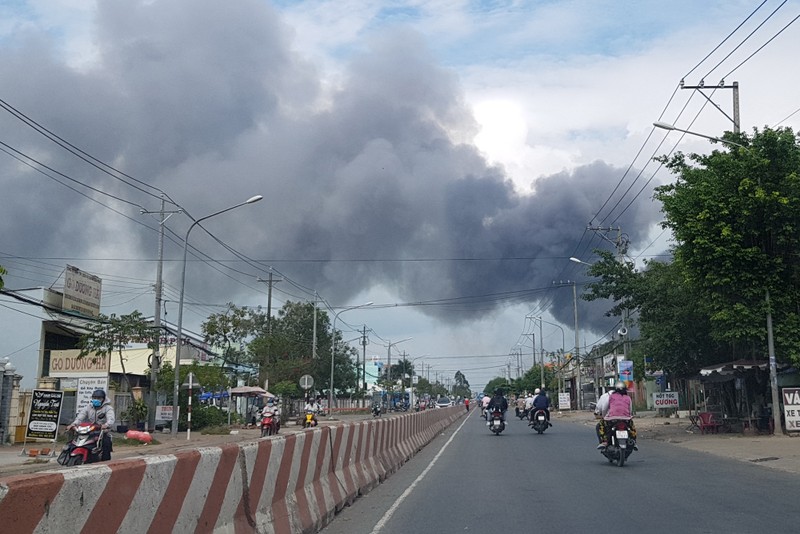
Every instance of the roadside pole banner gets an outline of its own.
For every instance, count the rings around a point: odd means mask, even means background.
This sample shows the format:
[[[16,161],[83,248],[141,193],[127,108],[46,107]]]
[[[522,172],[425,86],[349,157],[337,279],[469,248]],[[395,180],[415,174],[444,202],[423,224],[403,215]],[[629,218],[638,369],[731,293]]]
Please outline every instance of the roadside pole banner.
[[[652,394],[654,406],[657,409],[675,409],[679,408],[679,397],[678,392],[658,392]]]
[[[619,380],[625,383],[626,389],[633,391],[634,387],[633,362],[629,360],[619,360],[618,364],[619,366]]]
[[[26,438],[34,438],[55,440],[57,436],[58,426],[63,397],[63,392],[54,390],[33,390],[31,401],[29,422],[26,428]]]
[[[800,388],[782,388],[782,392],[784,404],[784,413],[787,432],[800,432]]]

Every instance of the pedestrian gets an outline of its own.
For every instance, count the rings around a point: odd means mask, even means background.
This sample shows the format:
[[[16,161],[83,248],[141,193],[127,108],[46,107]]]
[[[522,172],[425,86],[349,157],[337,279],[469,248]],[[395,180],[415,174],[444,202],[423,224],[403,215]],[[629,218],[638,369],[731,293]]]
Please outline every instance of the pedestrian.
[[[470,402],[469,398],[465,397],[464,402],[466,410],[466,412],[469,412]]]

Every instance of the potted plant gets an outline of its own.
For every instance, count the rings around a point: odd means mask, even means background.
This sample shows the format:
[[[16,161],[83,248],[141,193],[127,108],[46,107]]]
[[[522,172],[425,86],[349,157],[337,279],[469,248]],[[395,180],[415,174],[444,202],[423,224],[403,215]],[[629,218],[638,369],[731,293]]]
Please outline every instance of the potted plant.
[[[125,411],[124,416],[125,420],[129,421],[136,429],[144,429],[145,422],[147,421],[148,409],[146,402],[142,399],[136,399],[130,404],[129,408]]]

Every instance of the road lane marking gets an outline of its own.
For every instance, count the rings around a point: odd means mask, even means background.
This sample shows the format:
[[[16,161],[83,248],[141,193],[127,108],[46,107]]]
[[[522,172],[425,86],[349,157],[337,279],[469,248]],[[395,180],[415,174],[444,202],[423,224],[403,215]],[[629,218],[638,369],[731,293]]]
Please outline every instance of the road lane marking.
[[[416,486],[427,474],[447,448],[461,429],[468,419],[466,416],[461,424],[425,469],[400,496],[387,511],[386,513],[376,524],[371,534],[377,534],[382,530],[398,508]]]

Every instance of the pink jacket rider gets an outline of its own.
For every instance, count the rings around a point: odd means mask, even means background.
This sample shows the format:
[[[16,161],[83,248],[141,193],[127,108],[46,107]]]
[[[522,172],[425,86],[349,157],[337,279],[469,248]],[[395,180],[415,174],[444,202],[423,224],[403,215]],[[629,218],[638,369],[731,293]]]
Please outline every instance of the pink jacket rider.
[[[609,406],[608,411],[604,418],[605,420],[622,419],[631,419],[631,406],[632,402],[630,397],[615,390],[608,398]]]

